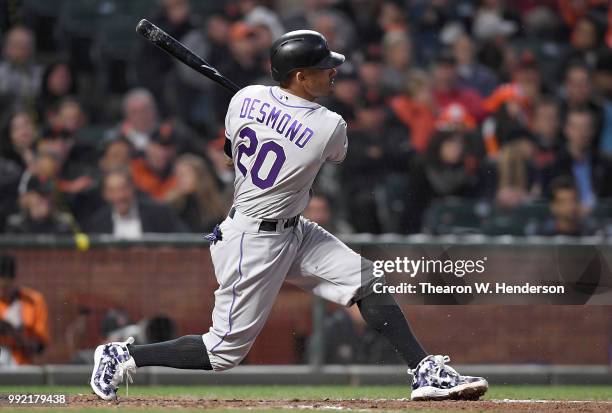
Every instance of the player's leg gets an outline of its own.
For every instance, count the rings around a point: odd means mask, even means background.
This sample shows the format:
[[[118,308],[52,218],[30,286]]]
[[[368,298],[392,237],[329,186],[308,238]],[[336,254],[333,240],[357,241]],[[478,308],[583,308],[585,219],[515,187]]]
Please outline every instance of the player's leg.
[[[299,241],[291,227],[278,232],[258,232],[260,221],[241,215],[236,211],[232,219],[228,218],[222,225],[223,239],[211,247],[211,254],[219,287],[215,292],[215,304],[212,315],[212,326],[203,338],[213,370],[220,371],[229,369],[240,363],[247,354],[266,321],[298,249]]]
[[[188,335],[172,340],[158,343],[128,346],[129,353],[134,359],[136,367],[153,366],[162,366],[183,369],[190,369],[213,370],[201,335]]]
[[[388,340],[398,354],[406,363],[412,369],[416,368],[419,363],[428,355],[413,332],[404,314],[392,295],[388,293],[380,294],[370,293],[355,301],[363,318],[369,327],[376,331]]]
[[[94,367],[90,382],[93,391],[102,399],[111,400],[117,398],[117,388],[123,380],[125,375],[135,371],[137,367],[152,366],[164,366],[185,369],[199,369],[208,370],[212,369],[201,335],[188,335],[177,339],[159,343],[140,345],[132,345],[132,338],[125,342],[116,342],[98,346],[94,356]]]
[[[382,335],[390,342],[395,350],[410,368],[415,368],[427,354],[415,336],[399,306],[391,294],[372,294],[372,284],[377,280],[373,275],[373,264],[352,250],[334,236],[309,220],[302,219],[303,240],[294,265],[287,280],[328,300],[347,306],[357,303],[361,313],[368,326]]]
[[[414,376],[412,398],[417,400],[459,398],[464,399],[477,398],[486,392],[488,385],[484,378],[461,376],[446,363],[449,357],[427,355],[414,334],[396,301],[390,294],[375,294],[372,287],[376,279],[373,275],[373,264],[368,260],[364,259],[322,228],[304,218],[300,223],[303,239],[288,281],[293,283],[331,301],[348,306],[357,303],[364,319],[368,325],[387,339],[410,368],[409,372]]]
[[[236,214],[233,219],[227,218],[221,226],[220,237],[210,248],[219,288],[215,292],[215,305],[212,316],[213,324],[208,333],[203,335],[187,336],[161,343],[135,346],[130,342],[114,343],[99,346],[94,357],[95,365],[91,380],[92,390],[103,399],[114,399],[119,385],[123,379],[123,374],[144,366],[165,366],[184,369],[226,370],[235,366],[245,357],[265,323],[281,286],[297,252],[299,241],[291,228],[278,232],[257,233],[259,222]]]

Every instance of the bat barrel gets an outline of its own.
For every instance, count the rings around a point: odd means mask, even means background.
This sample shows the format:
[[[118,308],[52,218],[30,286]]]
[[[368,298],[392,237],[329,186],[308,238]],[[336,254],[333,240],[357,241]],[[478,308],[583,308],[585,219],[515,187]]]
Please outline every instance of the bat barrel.
[[[240,88],[221,74],[213,67],[182,44],[157,26],[143,18],[136,26],[136,32],[155,45],[185,64],[223,86],[235,94]]]
[[[136,28],[136,32],[146,38],[149,38],[149,36],[151,32],[155,26],[152,23],[145,19],[141,19]]]

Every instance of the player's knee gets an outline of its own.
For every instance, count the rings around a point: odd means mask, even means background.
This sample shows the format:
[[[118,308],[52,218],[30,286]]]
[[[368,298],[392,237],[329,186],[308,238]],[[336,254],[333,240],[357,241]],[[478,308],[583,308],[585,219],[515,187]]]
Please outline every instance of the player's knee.
[[[234,355],[230,356],[212,355],[209,352],[209,356],[211,363],[212,367],[215,372],[219,372],[229,370],[239,365],[246,356],[246,352],[245,354]]]

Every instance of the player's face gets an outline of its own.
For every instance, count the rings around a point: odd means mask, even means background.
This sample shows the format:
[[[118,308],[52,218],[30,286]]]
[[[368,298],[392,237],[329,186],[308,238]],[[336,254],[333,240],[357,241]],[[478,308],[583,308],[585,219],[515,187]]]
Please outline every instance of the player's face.
[[[331,94],[334,84],[334,78],[337,73],[337,69],[314,69],[310,68],[303,71],[302,83],[305,91],[310,95],[316,98],[317,97],[327,96]]]

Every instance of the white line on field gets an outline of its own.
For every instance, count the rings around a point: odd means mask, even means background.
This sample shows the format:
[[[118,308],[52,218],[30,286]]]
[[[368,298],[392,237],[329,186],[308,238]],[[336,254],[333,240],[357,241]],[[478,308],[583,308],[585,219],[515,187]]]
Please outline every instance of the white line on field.
[[[524,404],[533,403],[543,403],[541,404],[549,403],[601,403],[612,404],[612,401],[587,400],[547,400],[535,399],[531,400],[527,399],[523,400],[519,399],[493,399],[489,402],[498,403],[526,403]]]

